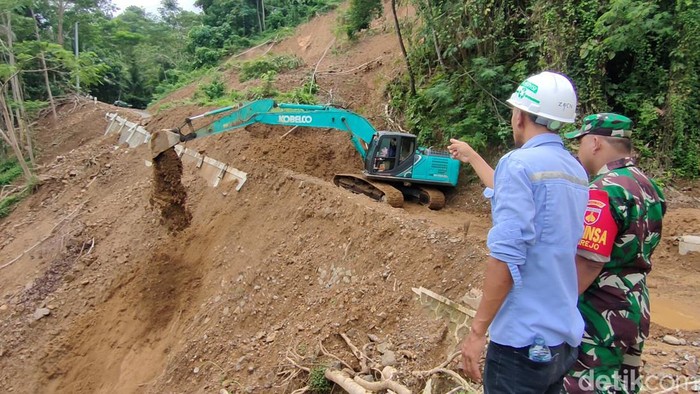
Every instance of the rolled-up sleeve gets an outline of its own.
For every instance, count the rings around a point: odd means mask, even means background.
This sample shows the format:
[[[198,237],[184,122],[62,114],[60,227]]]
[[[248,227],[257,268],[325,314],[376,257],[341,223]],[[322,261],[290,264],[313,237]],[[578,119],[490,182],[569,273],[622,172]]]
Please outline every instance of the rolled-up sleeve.
[[[536,208],[530,179],[527,170],[521,162],[514,158],[506,156],[499,162],[494,177],[494,190],[492,200],[493,226],[488,235],[487,244],[491,256],[507,264],[516,288],[522,285],[519,267],[525,263],[529,245],[535,240],[535,234],[534,217]]]

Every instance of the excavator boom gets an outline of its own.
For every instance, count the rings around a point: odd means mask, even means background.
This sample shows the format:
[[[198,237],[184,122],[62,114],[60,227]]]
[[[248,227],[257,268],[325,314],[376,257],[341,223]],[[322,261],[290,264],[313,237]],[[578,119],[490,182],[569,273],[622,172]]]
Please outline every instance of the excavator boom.
[[[459,162],[444,152],[438,152],[416,146],[416,136],[411,134],[376,130],[366,118],[347,110],[323,105],[289,104],[277,103],[270,99],[252,101],[242,106],[221,108],[188,118],[180,128],[160,130],[152,135],[149,144],[153,158],[180,143],[241,128],[254,124],[303,127],[328,128],[346,132],[350,135],[351,143],[363,159],[364,169],[362,175],[342,174],[335,176],[334,183],[352,191],[366,195],[396,207],[401,206],[404,195],[417,199],[432,209],[440,209],[444,204],[444,194],[434,186],[456,186],[459,170]],[[217,120],[195,130],[191,121],[220,114]],[[187,127],[189,132],[182,134],[182,127]]]
[[[151,138],[149,146],[153,157],[157,157],[161,153],[181,142],[243,128],[249,125],[258,123],[272,125],[281,125],[307,127],[330,128],[350,133],[352,144],[364,160],[367,152],[367,146],[377,132],[371,124],[364,118],[350,111],[329,106],[297,104],[276,104],[272,99],[266,99],[251,102],[240,107],[226,107],[195,116],[187,118],[184,125],[190,126],[191,133],[182,134],[180,129],[167,129],[156,132]],[[194,130],[191,122],[196,119],[220,114],[230,112],[204,127]]]

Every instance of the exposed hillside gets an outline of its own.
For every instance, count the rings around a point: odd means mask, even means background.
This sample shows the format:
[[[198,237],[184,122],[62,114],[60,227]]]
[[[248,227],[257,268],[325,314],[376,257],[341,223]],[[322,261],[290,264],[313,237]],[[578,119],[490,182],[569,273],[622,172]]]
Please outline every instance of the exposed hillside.
[[[188,229],[170,235],[148,203],[153,185],[152,169],[143,164],[148,151],[115,146],[115,136],[102,136],[107,124],[103,115],[118,108],[87,102],[62,108],[60,123],[42,119],[38,138],[41,149],[41,187],[0,224],[0,266],[13,262],[0,270],[0,391],[22,393],[211,392],[289,393],[306,385],[306,375],[289,360],[311,367],[337,362],[322,352],[324,348],[359,370],[359,363],[340,333],[375,360],[394,365],[400,373],[397,379],[417,393],[426,383],[410,373],[436,367],[454,352],[456,343],[446,320],[436,319],[417,302],[411,288],[422,286],[457,301],[480,282],[490,217],[477,188],[463,185],[451,196],[447,208],[436,213],[414,204],[398,210],[335,187],[329,180],[334,173],[358,171],[361,160],[343,133],[300,128],[284,138],[286,128],[262,127],[206,138],[189,145],[250,174],[239,193],[231,184],[213,189],[186,167],[182,177],[192,218]],[[650,281],[655,302],[653,336],[645,349],[647,375],[696,376],[700,341],[700,310],[695,299],[700,271],[700,255],[679,256],[675,236],[700,232],[697,190],[673,194],[662,243]],[[383,85],[401,70],[398,47],[388,19],[378,21],[356,44],[335,44],[318,67],[317,81],[326,97],[368,117],[377,127],[385,127]],[[295,86],[306,79],[333,39],[334,14],[328,14],[300,27],[296,35],[272,47],[271,52],[300,54],[306,66],[279,76],[280,86]],[[155,117],[141,121],[151,130],[179,125],[185,117],[210,109],[191,106],[161,110]],[[659,340],[667,332],[688,340],[686,346],[672,346]],[[196,84],[167,97],[162,103],[191,96]],[[234,70],[227,73],[228,87],[241,86]],[[120,108],[122,115],[139,121],[138,113]]]

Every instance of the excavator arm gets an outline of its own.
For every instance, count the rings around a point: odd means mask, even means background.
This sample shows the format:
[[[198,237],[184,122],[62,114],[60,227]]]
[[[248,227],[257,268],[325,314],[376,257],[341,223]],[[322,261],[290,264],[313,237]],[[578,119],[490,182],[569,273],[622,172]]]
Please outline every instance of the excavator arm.
[[[190,132],[184,135],[179,128],[162,130],[153,134],[150,141],[150,147],[153,158],[157,156],[178,143],[242,128],[252,124],[262,124],[284,126],[327,128],[348,132],[351,137],[352,144],[364,160],[367,154],[367,148],[373,137],[377,132],[371,124],[363,117],[350,111],[329,106],[315,105],[277,103],[270,99],[264,99],[251,102],[239,107],[226,107],[207,112],[203,114],[187,118],[183,126],[189,126]],[[192,125],[192,120],[227,113],[227,114],[206,126],[196,129]]]

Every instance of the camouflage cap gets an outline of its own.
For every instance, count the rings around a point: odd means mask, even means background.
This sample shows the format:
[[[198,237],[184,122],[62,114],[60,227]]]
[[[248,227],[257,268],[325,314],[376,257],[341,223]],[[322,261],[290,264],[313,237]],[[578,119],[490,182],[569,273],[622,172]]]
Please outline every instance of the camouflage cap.
[[[578,138],[588,134],[625,138],[631,138],[632,130],[632,120],[622,115],[611,113],[600,113],[587,116],[583,119],[582,126],[579,130],[567,133],[564,136],[569,139]]]

